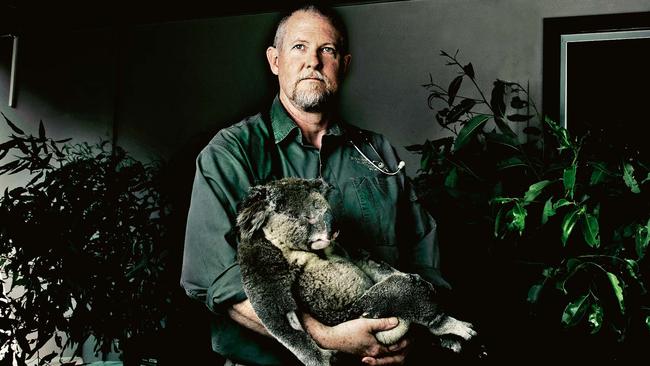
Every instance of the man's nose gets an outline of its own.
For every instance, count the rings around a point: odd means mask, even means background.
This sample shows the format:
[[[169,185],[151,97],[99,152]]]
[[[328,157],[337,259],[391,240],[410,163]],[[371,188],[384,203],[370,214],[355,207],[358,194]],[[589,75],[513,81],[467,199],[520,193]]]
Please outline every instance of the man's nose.
[[[321,55],[319,50],[315,50],[313,51],[307,52],[307,58],[306,65],[310,68],[314,69],[318,69],[322,63],[321,60]]]

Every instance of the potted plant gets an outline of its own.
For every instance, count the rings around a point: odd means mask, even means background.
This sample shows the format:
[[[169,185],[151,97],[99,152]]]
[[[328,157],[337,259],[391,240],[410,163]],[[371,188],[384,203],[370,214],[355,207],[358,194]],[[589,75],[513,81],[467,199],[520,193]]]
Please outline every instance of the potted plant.
[[[493,346],[492,355],[498,358],[534,357],[549,360],[627,360],[639,355],[650,337],[650,303],[645,284],[650,275],[647,253],[650,239],[650,164],[639,153],[620,146],[609,146],[606,137],[594,133],[577,139],[551,120],[540,115],[526,88],[519,83],[496,80],[489,95],[478,86],[473,64],[461,64],[456,54],[442,53],[450,66],[458,69],[458,75],[445,87],[431,80],[423,86],[429,91],[428,102],[437,122],[450,135],[406,148],[421,155],[421,167],[415,180],[423,201],[439,222],[445,272],[460,290],[457,305],[474,314]],[[524,137],[516,135],[510,124],[523,124]],[[471,90],[460,88],[465,83],[471,85]]]
[[[7,141],[0,144],[0,175],[22,173],[28,176],[24,185],[5,191],[0,200],[0,273],[4,288],[0,303],[0,364],[26,365],[27,360],[38,354],[44,343],[53,338],[60,349],[72,347],[77,355],[81,345],[92,335],[96,340],[95,351],[105,356],[109,351],[122,349],[129,340],[161,331],[172,308],[172,294],[177,287],[177,280],[168,278],[167,250],[163,244],[167,228],[168,205],[158,186],[161,164],[144,164],[132,158],[122,149],[104,142],[95,145],[69,143],[70,139],[57,141],[47,137],[41,121],[38,136],[29,135],[5,117],[6,122],[13,132]],[[58,351],[39,356],[39,364],[47,364],[56,358]]]

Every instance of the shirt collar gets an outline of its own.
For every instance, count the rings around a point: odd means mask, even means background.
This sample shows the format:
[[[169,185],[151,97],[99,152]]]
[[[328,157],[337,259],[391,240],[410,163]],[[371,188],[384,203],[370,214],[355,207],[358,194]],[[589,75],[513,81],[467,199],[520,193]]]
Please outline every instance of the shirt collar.
[[[276,96],[272,104],[270,114],[275,144],[278,144],[287,138],[294,130],[298,130],[298,136],[302,137],[299,129],[296,123],[289,115],[280,101],[278,96]],[[339,122],[331,122],[327,130],[326,135],[342,136],[344,132],[344,129]]]

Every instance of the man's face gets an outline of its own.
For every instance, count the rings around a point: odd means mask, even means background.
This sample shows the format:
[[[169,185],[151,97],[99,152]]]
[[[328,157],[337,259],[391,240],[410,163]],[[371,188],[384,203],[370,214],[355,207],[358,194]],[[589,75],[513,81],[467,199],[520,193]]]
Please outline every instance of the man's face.
[[[272,72],[278,76],[281,98],[288,100],[295,106],[304,111],[319,111],[339,91],[339,86],[350,59],[350,55],[341,55],[338,47],[339,33],[326,19],[315,13],[301,11],[293,14],[285,25],[285,34],[278,48],[270,47],[267,51],[267,56]]]

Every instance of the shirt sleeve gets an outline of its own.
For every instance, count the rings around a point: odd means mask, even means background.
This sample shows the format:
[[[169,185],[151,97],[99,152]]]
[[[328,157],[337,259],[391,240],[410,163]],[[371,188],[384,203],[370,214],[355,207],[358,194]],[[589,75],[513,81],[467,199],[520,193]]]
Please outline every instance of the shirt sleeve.
[[[187,221],[181,278],[181,285],[190,297],[204,302],[210,310],[216,313],[223,313],[227,306],[247,299],[242,286],[240,269],[236,259],[237,236],[234,224],[237,204],[250,186],[251,177],[245,170],[241,155],[234,152],[218,135],[199,155],[196,161],[196,169]]]

